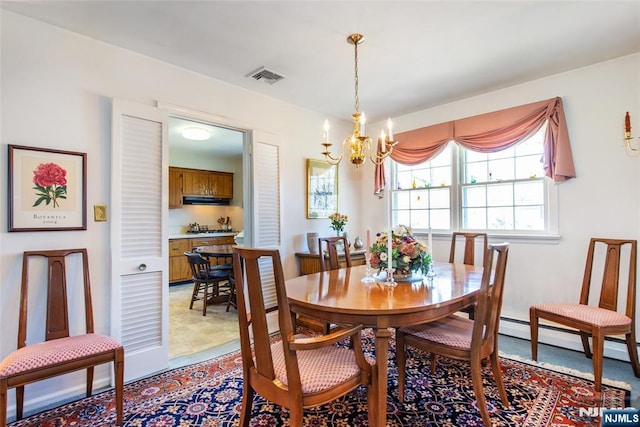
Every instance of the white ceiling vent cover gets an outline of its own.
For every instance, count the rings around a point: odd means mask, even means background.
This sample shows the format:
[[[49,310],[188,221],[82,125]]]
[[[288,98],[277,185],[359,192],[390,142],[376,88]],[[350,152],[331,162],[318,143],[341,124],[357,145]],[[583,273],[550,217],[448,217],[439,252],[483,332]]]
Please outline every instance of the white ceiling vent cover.
[[[268,70],[264,67],[260,67],[260,68],[246,75],[246,77],[251,77],[258,81],[262,81],[268,84],[273,84],[283,79],[284,77],[272,71]]]

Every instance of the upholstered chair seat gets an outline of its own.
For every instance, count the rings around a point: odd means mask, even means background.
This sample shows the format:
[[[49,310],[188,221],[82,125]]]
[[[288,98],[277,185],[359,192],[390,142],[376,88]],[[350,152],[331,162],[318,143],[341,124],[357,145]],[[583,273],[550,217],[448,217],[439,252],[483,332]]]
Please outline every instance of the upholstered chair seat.
[[[561,303],[546,303],[532,306],[539,312],[544,312],[571,318],[576,321],[600,327],[629,325],[632,319],[624,314],[610,310],[594,306],[590,306],[581,304]]]

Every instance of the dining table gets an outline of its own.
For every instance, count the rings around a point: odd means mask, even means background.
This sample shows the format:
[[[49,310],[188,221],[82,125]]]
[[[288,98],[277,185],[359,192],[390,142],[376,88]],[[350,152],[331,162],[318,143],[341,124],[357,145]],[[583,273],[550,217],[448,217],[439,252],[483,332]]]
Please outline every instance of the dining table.
[[[373,329],[375,338],[375,362],[372,367],[373,400],[370,404],[372,427],[381,427],[386,425],[389,339],[394,335],[393,328],[430,322],[454,313],[475,303],[479,292],[483,267],[454,263],[434,262],[432,268],[436,276],[396,282],[395,286],[387,286],[383,277],[374,276],[377,281],[370,283],[361,282],[366,273],[366,266],[355,266],[301,276],[286,280],[285,286],[291,311],[296,314],[312,317],[324,322],[340,325],[362,325]]]

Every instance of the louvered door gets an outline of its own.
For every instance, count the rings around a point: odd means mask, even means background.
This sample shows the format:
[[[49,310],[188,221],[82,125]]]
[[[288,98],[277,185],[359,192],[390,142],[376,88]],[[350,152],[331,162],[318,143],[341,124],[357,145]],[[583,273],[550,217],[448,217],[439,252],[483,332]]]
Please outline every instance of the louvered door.
[[[166,224],[168,216],[167,200],[168,190],[166,175],[168,151],[166,141],[166,117],[159,109],[115,99],[113,103],[111,209],[112,310],[111,314],[112,334],[122,342],[125,348],[125,381],[141,377],[168,368],[168,328],[166,322],[168,306],[168,254]]]
[[[280,249],[282,256],[281,227],[281,199],[280,156],[279,147],[275,138],[271,135],[255,132],[253,142],[253,174],[254,198],[253,229],[254,247],[267,248],[276,248]],[[265,286],[263,292],[267,306],[276,306],[276,298],[273,271],[269,262],[265,262],[261,267],[261,272]],[[277,330],[277,318],[274,316],[269,319],[270,330]]]

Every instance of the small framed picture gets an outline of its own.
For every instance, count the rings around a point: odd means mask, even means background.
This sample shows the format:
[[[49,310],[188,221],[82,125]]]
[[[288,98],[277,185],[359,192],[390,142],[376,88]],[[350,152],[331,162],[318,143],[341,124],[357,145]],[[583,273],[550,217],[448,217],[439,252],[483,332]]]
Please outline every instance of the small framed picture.
[[[325,218],[338,211],[338,165],[333,165],[326,161],[310,159],[307,159],[307,218],[311,219],[320,218]]]
[[[13,145],[9,145],[8,161],[9,181],[9,231],[45,231],[86,230],[86,153]]]

